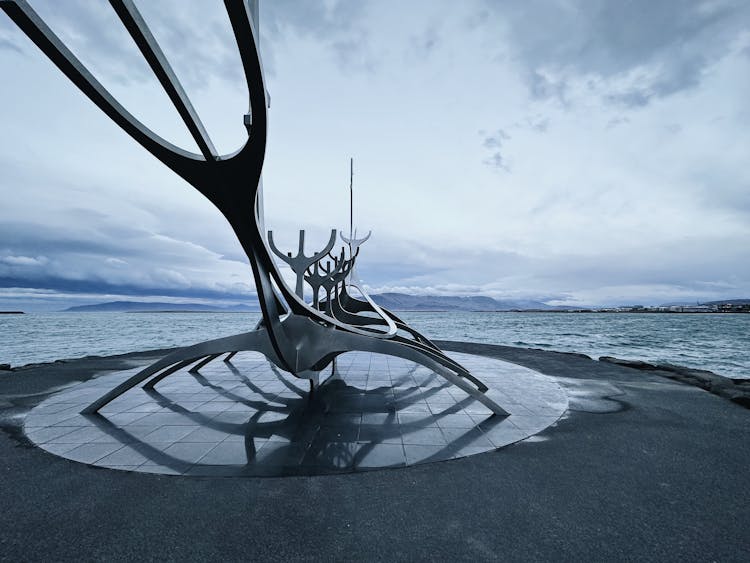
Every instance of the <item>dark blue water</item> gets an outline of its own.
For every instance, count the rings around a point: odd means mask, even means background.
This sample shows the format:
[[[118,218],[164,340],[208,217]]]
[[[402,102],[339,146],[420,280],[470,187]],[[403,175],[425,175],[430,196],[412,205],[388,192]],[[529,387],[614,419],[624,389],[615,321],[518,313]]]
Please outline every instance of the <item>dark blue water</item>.
[[[674,363],[713,371],[731,377],[750,377],[750,315],[684,314],[465,313],[398,313],[402,318],[431,338],[470,341],[585,353],[595,357],[609,355],[621,358]],[[17,316],[0,315],[0,363],[18,365],[91,355],[105,355],[188,344],[251,330],[259,318],[258,314],[194,313],[40,313]]]

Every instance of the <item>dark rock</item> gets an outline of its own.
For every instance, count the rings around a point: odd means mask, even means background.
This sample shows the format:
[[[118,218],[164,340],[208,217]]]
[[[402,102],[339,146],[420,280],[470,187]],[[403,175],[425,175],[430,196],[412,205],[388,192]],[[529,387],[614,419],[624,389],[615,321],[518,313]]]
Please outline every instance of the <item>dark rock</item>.
[[[599,361],[636,369],[647,370],[655,370],[659,369],[657,366],[643,361],[633,360],[628,360],[611,357],[607,356],[599,357]]]
[[[699,387],[711,393],[729,400],[750,409],[750,379],[734,379],[725,377],[710,371],[692,368],[666,363],[656,365],[641,361],[625,360],[607,356],[599,357],[599,361],[636,369],[662,372],[660,375],[672,380]]]
[[[583,353],[573,352],[557,352],[557,353],[580,358],[590,360],[592,360],[592,357],[588,355]]]
[[[0,364],[0,371],[10,371],[11,369],[11,365],[9,364]]]
[[[731,401],[744,407],[750,409],[750,395],[744,395],[746,396],[735,397],[730,399]]]

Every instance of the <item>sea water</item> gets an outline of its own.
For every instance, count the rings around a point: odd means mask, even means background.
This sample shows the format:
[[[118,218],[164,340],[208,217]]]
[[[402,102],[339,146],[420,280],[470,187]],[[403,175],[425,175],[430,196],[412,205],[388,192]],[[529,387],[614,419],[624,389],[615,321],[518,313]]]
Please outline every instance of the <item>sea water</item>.
[[[430,338],[450,340],[480,342],[587,354],[595,358],[605,355],[628,359],[670,363],[709,370],[730,377],[750,377],[750,314],[531,313],[429,312],[399,312],[401,318]],[[0,315],[0,363],[9,363],[13,366],[93,355],[107,355],[178,346],[252,330],[259,319],[259,314],[245,313],[33,313],[24,315]]]

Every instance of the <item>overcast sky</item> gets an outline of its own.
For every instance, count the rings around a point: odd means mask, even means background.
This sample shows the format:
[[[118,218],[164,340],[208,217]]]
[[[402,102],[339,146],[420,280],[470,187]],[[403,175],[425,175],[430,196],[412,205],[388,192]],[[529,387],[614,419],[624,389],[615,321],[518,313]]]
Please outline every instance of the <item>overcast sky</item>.
[[[332,227],[348,227],[348,157],[355,157],[355,221],[361,231],[374,231],[360,257],[360,274],[372,292],[393,291],[429,294],[477,294],[576,305],[658,303],[750,297],[750,1],[559,0],[529,1],[266,1],[261,3],[262,50],[271,100],[269,144],[264,172],[266,220],[280,246],[296,247],[297,229],[307,228],[310,249],[324,245]],[[238,303],[255,295],[247,261],[225,220],[206,200],[137,145],[92,104],[0,12],[0,309],[40,310],[120,298]],[[220,0],[141,0],[136,2],[177,72],[220,152],[232,152],[243,142],[247,95],[233,38]],[[92,0],[33,0],[29,2],[94,74],[135,116],[168,140],[197,152],[175,111],[106,1]]]

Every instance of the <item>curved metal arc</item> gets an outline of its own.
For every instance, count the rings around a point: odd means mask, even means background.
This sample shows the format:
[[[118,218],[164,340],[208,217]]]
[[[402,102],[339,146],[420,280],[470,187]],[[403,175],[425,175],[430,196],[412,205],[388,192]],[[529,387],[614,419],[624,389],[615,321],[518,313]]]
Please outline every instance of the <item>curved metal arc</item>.
[[[398,329],[395,323],[369,296],[360,286],[359,280],[350,280],[349,285],[356,288],[372,308],[374,312],[384,320],[387,324],[389,330],[380,338],[389,338],[395,336]]]
[[[250,137],[254,129],[261,125],[264,148],[267,119],[267,110],[268,104],[264,73],[260,56],[259,39],[245,0],[224,0],[225,8],[227,12],[241,59],[248,89],[250,114],[246,117],[245,123]],[[248,143],[232,156],[238,156],[248,150]],[[252,38],[252,42],[247,41],[248,37]]]
[[[111,5],[126,29],[131,36],[172,102],[206,160],[215,160],[217,152],[199,117],[167,59],[145,21],[132,0],[109,0]]]
[[[319,261],[329,254],[335,244],[336,240],[336,229],[332,229],[330,235],[329,240],[325,247],[322,251],[315,253],[310,257],[311,262],[315,262]]]
[[[164,370],[160,373],[151,379],[143,385],[143,389],[147,390],[150,389],[154,389],[155,385],[170,375],[191,364],[195,362],[197,358],[192,358],[177,363],[173,365],[169,368]]]
[[[98,107],[137,142],[176,173],[184,177],[190,166],[204,161],[202,156],[185,150],[170,143],[149,129],[122,106],[100,83],[44,22],[25,0],[1,0],[0,7],[43,53]]]
[[[353,250],[356,250],[370,238],[372,233],[371,229],[364,238],[360,239],[356,239],[356,229],[351,239],[347,238],[342,231],[339,231],[339,234],[342,240],[353,248]]]
[[[396,335],[392,340],[413,347],[423,352],[432,354],[438,361],[454,370],[462,376],[475,383],[478,387],[486,389],[486,386],[459,363],[447,356],[431,341],[399,319],[393,315],[395,317],[394,322],[399,329],[407,332],[415,338],[413,342]],[[346,309],[347,302],[355,302],[359,304],[358,312],[373,312],[369,307],[369,303],[360,301],[355,299],[349,295],[345,288],[337,298],[339,299],[343,296],[347,301],[343,306],[339,300],[341,311],[344,315],[351,315],[355,318],[362,318]],[[366,320],[373,324],[378,324],[378,319],[371,318]],[[390,316],[392,314],[386,309],[382,309]],[[352,317],[347,317],[348,322],[352,322]]]
[[[276,245],[274,239],[273,230],[268,230],[267,233],[268,242],[269,246],[273,253],[289,265],[292,266],[294,258],[282,252]]]
[[[339,306],[343,313],[355,316],[359,313],[364,312],[374,312],[366,301],[362,301],[355,298],[349,294],[344,283],[338,297]],[[395,323],[398,329],[409,333],[419,342],[437,350],[440,350],[438,346],[433,343],[425,336],[415,329],[411,327],[389,309],[382,307],[381,308]]]

